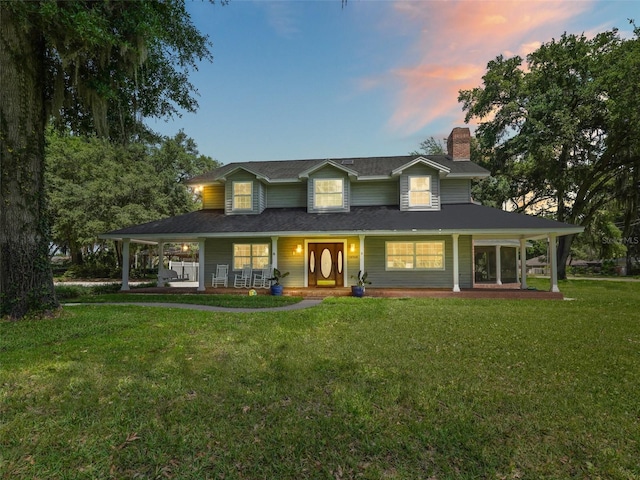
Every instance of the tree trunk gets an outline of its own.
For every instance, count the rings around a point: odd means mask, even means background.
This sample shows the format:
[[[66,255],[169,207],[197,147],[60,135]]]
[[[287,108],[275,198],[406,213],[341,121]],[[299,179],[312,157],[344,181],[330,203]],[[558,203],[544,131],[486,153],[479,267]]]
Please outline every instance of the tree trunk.
[[[557,276],[558,280],[566,280],[566,264],[570,254],[571,246],[574,236],[575,235],[566,235],[558,238],[558,245],[556,258],[557,260],[557,270],[558,268]]]
[[[77,265],[83,265],[83,254],[81,245],[80,245],[73,241],[69,241],[69,248],[71,260],[72,264]]]
[[[49,240],[44,188],[45,68],[44,40],[41,34],[20,24],[11,10],[0,5],[0,63],[2,70],[0,77],[0,308],[0,316],[6,315],[16,320],[30,313],[41,312],[57,308],[51,268],[48,256]]]

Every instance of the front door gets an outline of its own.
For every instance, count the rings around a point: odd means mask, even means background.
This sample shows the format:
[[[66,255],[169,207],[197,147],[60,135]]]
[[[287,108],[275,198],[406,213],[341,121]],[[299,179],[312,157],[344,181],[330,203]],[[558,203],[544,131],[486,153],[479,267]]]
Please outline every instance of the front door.
[[[340,287],[344,286],[344,262],[343,243],[308,243],[308,287]]]

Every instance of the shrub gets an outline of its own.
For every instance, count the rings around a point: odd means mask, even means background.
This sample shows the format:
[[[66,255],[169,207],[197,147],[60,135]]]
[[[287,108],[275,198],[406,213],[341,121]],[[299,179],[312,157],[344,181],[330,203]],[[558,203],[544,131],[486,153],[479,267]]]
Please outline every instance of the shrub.
[[[56,285],[55,288],[55,292],[58,300],[67,300],[81,297],[89,294],[89,288],[85,287],[73,285]]]
[[[112,284],[103,284],[97,285],[90,287],[90,293],[94,295],[110,294],[115,293],[119,293],[123,284],[117,283]]]

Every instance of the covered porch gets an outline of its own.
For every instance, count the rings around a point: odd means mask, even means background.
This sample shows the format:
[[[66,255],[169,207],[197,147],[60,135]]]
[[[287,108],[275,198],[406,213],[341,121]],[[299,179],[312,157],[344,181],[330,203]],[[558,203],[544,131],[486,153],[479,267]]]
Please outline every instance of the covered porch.
[[[556,292],[505,287],[499,288],[476,287],[469,289],[462,289],[458,292],[454,292],[450,289],[426,288],[380,288],[366,287],[366,297],[375,298],[447,298],[525,300],[529,299],[562,300],[563,296],[561,292]],[[208,286],[202,291],[192,285],[187,286],[178,284],[170,287],[158,287],[138,288],[127,291],[133,295],[154,293],[159,294],[214,294],[248,295],[249,289],[221,288],[215,288]],[[352,295],[350,287],[332,288],[288,287],[284,289],[283,295],[307,298],[347,297]],[[258,295],[269,295],[269,289],[254,289]]]
[[[495,297],[499,295],[513,296],[514,288],[527,291],[526,247],[528,239],[541,238],[539,233],[514,239],[512,235],[500,237],[494,232],[476,233],[472,235],[464,231],[466,238],[472,238],[472,252],[467,252],[470,243],[465,241],[465,246],[460,247],[460,233],[438,232],[441,238],[448,237],[451,254],[448,258],[445,274],[450,280],[452,288],[445,289],[427,285],[419,288],[409,288],[399,285],[389,286],[373,285],[367,289],[374,296],[417,296],[420,291],[424,291],[425,296],[437,296],[444,291],[457,294],[461,297],[469,296],[469,291],[486,291],[489,286],[493,292],[482,293],[484,297]],[[195,275],[187,281],[170,282],[173,289],[177,288],[181,291],[190,288],[198,292],[221,291],[220,287],[213,290],[207,280],[211,275],[217,261],[216,252],[207,252],[207,241],[214,241],[214,237],[197,237],[181,236],[170,238],[162,238],[155,241],[151,239],[121,238],[123,258],[122,279],[122,291],[129,291],[130,244],[134,243],[157,244],[159,258],[164,258],[165,244],[170,243],[183,243],[198,246],[194,255],[193,270]],[[352,259],[350,267],[351,277],[357,270],[366,271],[369,267],[370,257],[365,256],[366,240],[376,235],[359,234],[356,241],[344,241],[346,256]],[[285,246],[281,254],[284,258],[288,252],[292,258],[300,257],[301,265],[308,262],[307,243],[297,245],[293,253],[287,250],[294,237],[268,237],[270,242],[269,258],[273,267],[278,268],[279,239]],[[350,295],[349,281],[345,281],[343,289],[339,285],[333,288],[310,288],[307,275],[303,275],[303,282],[287,286],[287,291],[299,291],[301,296],[342,296],[343,290]],[[556,256],[557,234],[551,234],[545,237],[549,243],[550,261],[550,277],[549,292],[559,293],[557,274]],[[461,258],[467,259],[471,258],[473,273],[471,283],[460,283]],[[492,260],[489,270],[495,272],[494,276],[482,277],[477,270],[479,254]],[[512,265],[502,267],[506,257]],[[507,255],[502,254],[509,249],[513,252]],[[510,276],[503,276],[504,271],[510,272]],[[239,293],[239,289],[229,289],[233,292]],[[286,265],[290,265],[289,259],[285,258]],[[210,251],[213,244],[209,243]],[[164,269],[164,263],[159,266]]]

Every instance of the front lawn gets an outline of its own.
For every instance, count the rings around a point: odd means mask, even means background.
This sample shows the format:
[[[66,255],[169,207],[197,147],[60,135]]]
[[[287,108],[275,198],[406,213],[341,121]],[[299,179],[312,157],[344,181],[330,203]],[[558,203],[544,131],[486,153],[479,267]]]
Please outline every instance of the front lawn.
[[[56,293],[61,303],[129,303],[178,303],[204,305],[231,308],[267,308],[280,307],[300,302],[300,297],[261,295],[249,296],[247,290],[236,294],[204,294],[200,293],[194,294],[154,294],[134,293],[135,289],[130,293],[120,293],[118,285],[112,285],[92,287],[70,286],[56,286]]]
[[[73,307],[54,320],[0,323],[0,479],[54,478],[299,479],[591,478],[640,479],[640,283],[579,281],[560,284],[571,301],[340,298],[326,300],[318,307],[290,312],[214,313],[170,309],[96,305]]]

